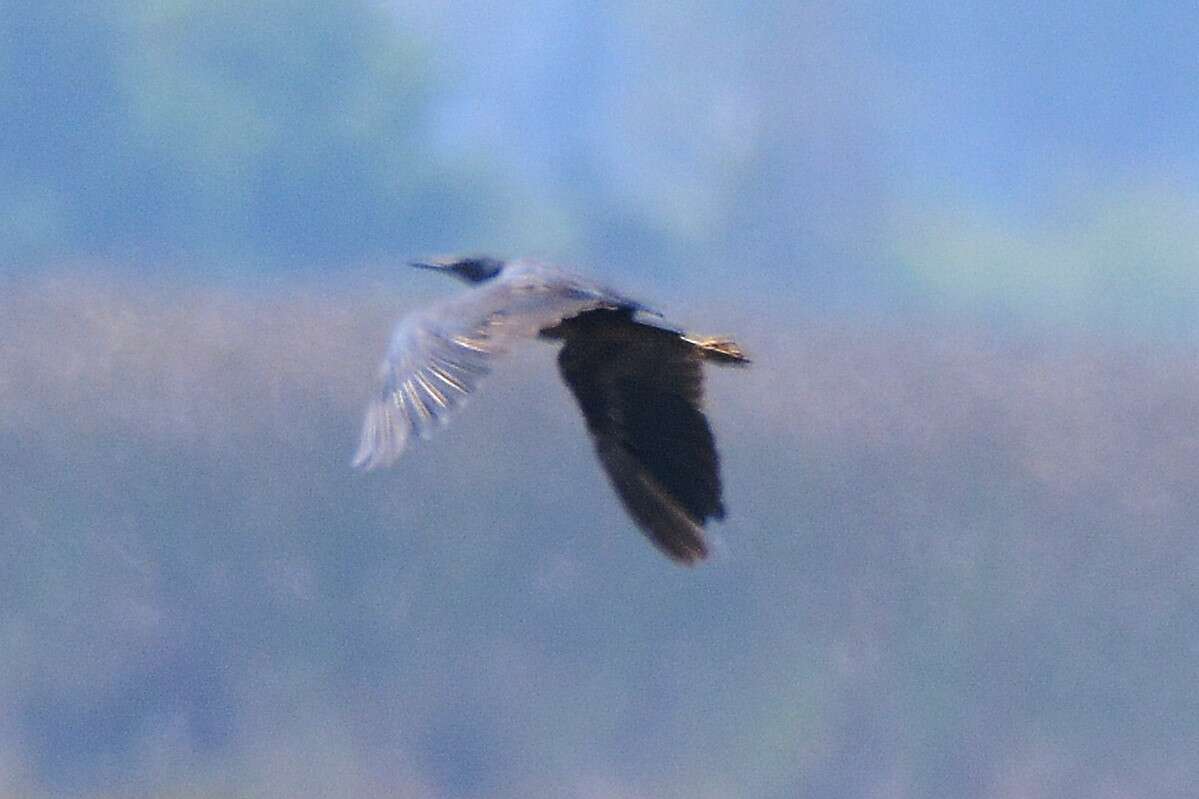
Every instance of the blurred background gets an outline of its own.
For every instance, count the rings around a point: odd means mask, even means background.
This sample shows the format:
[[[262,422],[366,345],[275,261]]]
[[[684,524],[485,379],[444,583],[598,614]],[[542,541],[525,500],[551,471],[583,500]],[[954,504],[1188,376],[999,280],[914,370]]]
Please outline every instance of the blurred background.
[[[1199,99],[1199,11],[1187,3],[656,4],[319,2],[304,0],[51,3],[5,0],[0,11],[0,797],[63,797],[1184,797],[1199,780],[1199,409]],[[460,287],[398,266],[411,257],[462,251],[545,257],[578,266],[701,332],[734,333],[756,360],[751,370],[709,373],[709,410],[723,455],[729,520],[713,528],[717,556],[692,571],[668,563],[639,536],[606,484],[547,346],[520,351],[448,430],[385,472],[357,475],[348,466],[377,362],[398,316]]]

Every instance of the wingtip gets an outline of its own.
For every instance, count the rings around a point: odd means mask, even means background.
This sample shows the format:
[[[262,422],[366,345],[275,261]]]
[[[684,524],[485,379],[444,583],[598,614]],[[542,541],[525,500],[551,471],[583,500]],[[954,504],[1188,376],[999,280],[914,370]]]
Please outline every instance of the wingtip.
[[[408,438],[406,429],[395,422],[385,403],[377,400],[370,403],[365,414],[359,444],[351,461],[351,468],[364,472],[388,466],[395,462],[403,452]]]
[[[349,464],[350,468],[358,472],[366,473],[373,470],[380,465],[374,453],[368,448],[360,446],[352,458]]]
[[[642,528],[656,548],[677,564],[688,567],[693,567],[706,560],[709,554],[709,549],[701,526],[688,518],[684,524],[667,526],[652,526],[639,523]]]
[[[675,551],[663,550],[666,555],[674,562],[679,565],[689,568],[693,568],[704,562],[707,558],[709,553],[705,544],[701,541],[698,548]]]

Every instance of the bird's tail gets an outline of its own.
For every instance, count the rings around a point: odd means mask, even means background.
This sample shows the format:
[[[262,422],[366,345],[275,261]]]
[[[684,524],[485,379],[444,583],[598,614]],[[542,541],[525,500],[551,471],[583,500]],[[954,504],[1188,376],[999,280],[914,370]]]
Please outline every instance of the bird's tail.
[[[696,347],[704,359],[714,361],[719,363],[743,366],[751,362],[740,347],[732,339],[725,337],[704,337],[698,338],[684,337],[684,340]]]

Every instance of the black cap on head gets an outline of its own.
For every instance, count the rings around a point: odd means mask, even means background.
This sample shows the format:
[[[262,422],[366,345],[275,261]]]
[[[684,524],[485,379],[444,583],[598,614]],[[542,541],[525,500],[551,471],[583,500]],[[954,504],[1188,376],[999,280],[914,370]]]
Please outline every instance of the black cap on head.
[[[411,266],[448,272],[469,283],[480,283],[495,277],[500,273],[504,265],[502,260],[486,256],[471,256],[462,258],[437,259],[430,261],[418,261],[410,262]]]

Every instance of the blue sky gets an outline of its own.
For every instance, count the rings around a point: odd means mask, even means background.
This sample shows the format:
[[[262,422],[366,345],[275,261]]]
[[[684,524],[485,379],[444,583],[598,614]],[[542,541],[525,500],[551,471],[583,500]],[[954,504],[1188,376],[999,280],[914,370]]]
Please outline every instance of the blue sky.
[[[10,46],[1,73],[11,113],[0,181],[7,184],[3,268],[7,275],[87,260],[145,273],[180,270],[225,277],[352,270],[429,251],[480,249],[569,260],[605,274],[641,278],[650,289],[724,292],[731,282],[792,314],[797,302],[843,310],[941,312],[1063,323],[1130,335],[1194,338],[1194,321],[1178,298],[1198,291],[1189,224],[1196,201],[1199,107],[1190,88],[1199,76],[1191,50],[1199,15],[1187,4],[1007,4],[810,6],[705,4],[683,8],[532,3],[513,10],[472,2],[417,9],[354,3],[338,14],[314,4],[266,2],[235,7],[178,2],[149,9],[110,1],[77,13],[18,1],[0,15]],[[1095,268],[1069,263],[1108,238],[1109,264]],[[937,252],[936,241],[977,239],[979,253]],[[958,269],[958,259],[988,260],[993,264]]]

